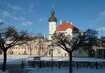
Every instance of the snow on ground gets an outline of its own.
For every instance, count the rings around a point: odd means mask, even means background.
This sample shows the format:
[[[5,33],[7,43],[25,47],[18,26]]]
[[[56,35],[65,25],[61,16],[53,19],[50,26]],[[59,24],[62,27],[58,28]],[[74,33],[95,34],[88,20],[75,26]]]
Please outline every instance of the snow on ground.
[[[34,56],[26,55],[7,55],[7,64],[21,64],[22,61],[27,61],[25,60],[31,59],[31,57],[35,56],[33,55]],[[0,63],[4,62],[3,61],[3,55],[0,55]]]
[[[69,72],[68,68],[59,68],[61,69],[55,68],[54,69],[48,68],[40,68],[42,69],[36,68],[28,68],[26,69],[22,72],[27,73],[69,73]],[[73,68],[73,73],[105,73],[105,69],[103,68],[98,69],[92,68],[93,69],[89,68],[78,68],[80,69]]]
[[[68,71],[69,71],[67,67],[63,68],[59,68],[61,69],[55,68],[53,70],[50,68],[40,68],[42,69],[38,68],[27,68],[22,72],[27,73],[68,73]],[[24,55],[8,55],[7,58],[7,64],[21,64],[21,60],[22,61],[34,60],[33,59],[34,56]],[[73,73],[105,73],[105,68],[101,68],[97,69],[93,68],[82,68],[84,67],[78,69],[74,68],[73,69]],[[105,59],[93,58],[87,58],[73,57],[73,61],[78,61],[85,62],[83,61],[94,62],[105,62]],[[53,57],[53,60],[56,61],[68,61],[69,60],[68,57]],[[46,61],[51,61],[52,59],[52,57],[41,57],[41,60]],[[3,59],[3,55],[0,55],[0,63],[2,63]],[[0,73],[3,73],[1,70]],[[7,71],[6,73],[8,73]]]
[[[77,61],[81,62],[79,61],[84,62],[105,62],[105,59],[99,58],[91,58],[85,57],[87,58],[83,57],[73,57],[73,61]],[[56,61],[69,61],[69,57],[54,57],[53,60]],[[42,57],[41,60],[48,61],[52,60],[51,57]]]
[[[28,55],[7,55],[7,64],[21,64],[22,60],[23,61],[33,60],[33,57],[35,57],[35,55],[30,55],[32,56]],[[73,57],[73,61],[86,62],[84,61],[89,62],[105,62],[105,59],[97,58],[85,58],[77,57]],[[53,61],[69,61],[69,58],[67,57],[53,57]],[[46,61],[52,61],[52,57],[48,56],[50,57],[41,57],[41,60]],[[3,55],[0,55],[0,63],[2,63],[3,59]]]

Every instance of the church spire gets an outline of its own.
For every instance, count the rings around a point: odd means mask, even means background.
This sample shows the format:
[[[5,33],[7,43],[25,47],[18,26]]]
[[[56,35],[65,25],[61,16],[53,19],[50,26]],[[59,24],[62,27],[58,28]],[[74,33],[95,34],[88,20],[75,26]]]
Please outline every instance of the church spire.
[[[56,15],[55,14],[54,8],[52,8],[51,15],[52,16]]]
[[[52,8],[51,15],[49,19],[49,22],[57,22],[57,18],[55,16],[54,5],[53,0],[52,1]]]

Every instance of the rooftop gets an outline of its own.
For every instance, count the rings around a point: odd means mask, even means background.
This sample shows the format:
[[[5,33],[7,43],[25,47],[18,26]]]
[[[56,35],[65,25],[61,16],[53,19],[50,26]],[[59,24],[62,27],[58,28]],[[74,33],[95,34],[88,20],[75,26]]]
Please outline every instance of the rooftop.
[[[73,30],[73,31],[78,30],[80,30],[78,28],[74,26],[70,23],[66,22],[64,22],[58,26],[56,30],[57,31],[64,31],[68,29],[69,28]]]

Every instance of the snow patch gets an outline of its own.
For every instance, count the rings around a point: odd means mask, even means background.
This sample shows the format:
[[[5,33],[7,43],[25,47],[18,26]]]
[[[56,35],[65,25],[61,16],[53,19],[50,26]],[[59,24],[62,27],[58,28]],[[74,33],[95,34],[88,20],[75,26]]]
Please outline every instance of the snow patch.
[[[57,68],[52,68],[54,69],[48,68],[40,68],[42,69],[38,68],[28,68],[24,70],[24,73],[69,73],[69,69],[67,67],[65,68],[59,68],[61,69]],[[80,69],[73,68],[73,73],[105,73],[105,69],[103,68],[99,69],[91,68],[78,68]]]

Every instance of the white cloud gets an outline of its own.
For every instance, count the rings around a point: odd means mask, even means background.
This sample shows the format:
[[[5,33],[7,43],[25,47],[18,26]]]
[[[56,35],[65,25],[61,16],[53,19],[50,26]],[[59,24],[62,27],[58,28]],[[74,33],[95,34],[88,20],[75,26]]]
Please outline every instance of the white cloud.
[[[34,7],[34,4],[32,4],[28,7],[31,9],[35,8]]]
[[[0,25],[4,24],[3,23],[3,20],[1,18],[0,20]]]
[[[3,22],[2,18],[1,20],[0,18],[0,22]]]
[[[33,5],[35,4],[31,4],[29,7],[28,12],[31,13],[32,13],[35,6]]]
[[[97,17],[97,22],[104,21],[105,19],[105,11],[101,11],[103,12],[100,12],[98,19]]]
[[[18,20],[18,17],[14,16],[13,18],[14,20]]]
[[[95,30],[99,31],[105,31],[105,27],[100,27]]]
[[[13,19],[17,21],[25,21],[26,19],[25,18],[20,16],[21,17],[12,16]]]
[[[18,11],[18,10],[22,10],[22,7],[18,5],[14,5],[8,4],[8,6],[10,9]]]
[[[96,23],[101,24],[104,22],[105,24],[105,10],[101,12],[100,12],[98,17],[93,21],[92,20],[93,24],[98,24]]]
[[[0,16],[4,18],[5,19],[9,19],[7,18],[12,19],[13,19],[17,21],[20,21],[25,19],[23,17],[19,17],[15,16],[11,13],[8,11],[0,10]]]
[[[21,17],[12,16],[13,19],[17,22],[18,22],[18,24],[25,26],[33,25],[34,24],[30,21],[26,21],[26,18],[19,16]]]
[[[28,25],[32,25],[33,23],[29,21],[25,21],[21,22],[21,25],[28,26]]]
[[[20,20],[25,20],[25,18],[23,17],[19,17]]]
[[[41,18],[38,20],[41,22],[46,21],[47,18],[45,17]]]
[[[4,19],[10,19],[14,20],[19,21],[19,18],[15,16],[11,13],[8,11],[4,10],[0,10],[0,16]]]
[[[105,11],[104,11],[100,13],[100,16],[105,16]]]
[[[5,17],[3,18],[10,16],[11,15],[8,11],[0,10],[0,16]]]
[[[40,17],[39,21],[43,21],[42,17],[41,19]]]
[[[105,36],[105,27],[100,27],[95,30],[98,31],[98,33],[99,37],[104,36]]]

